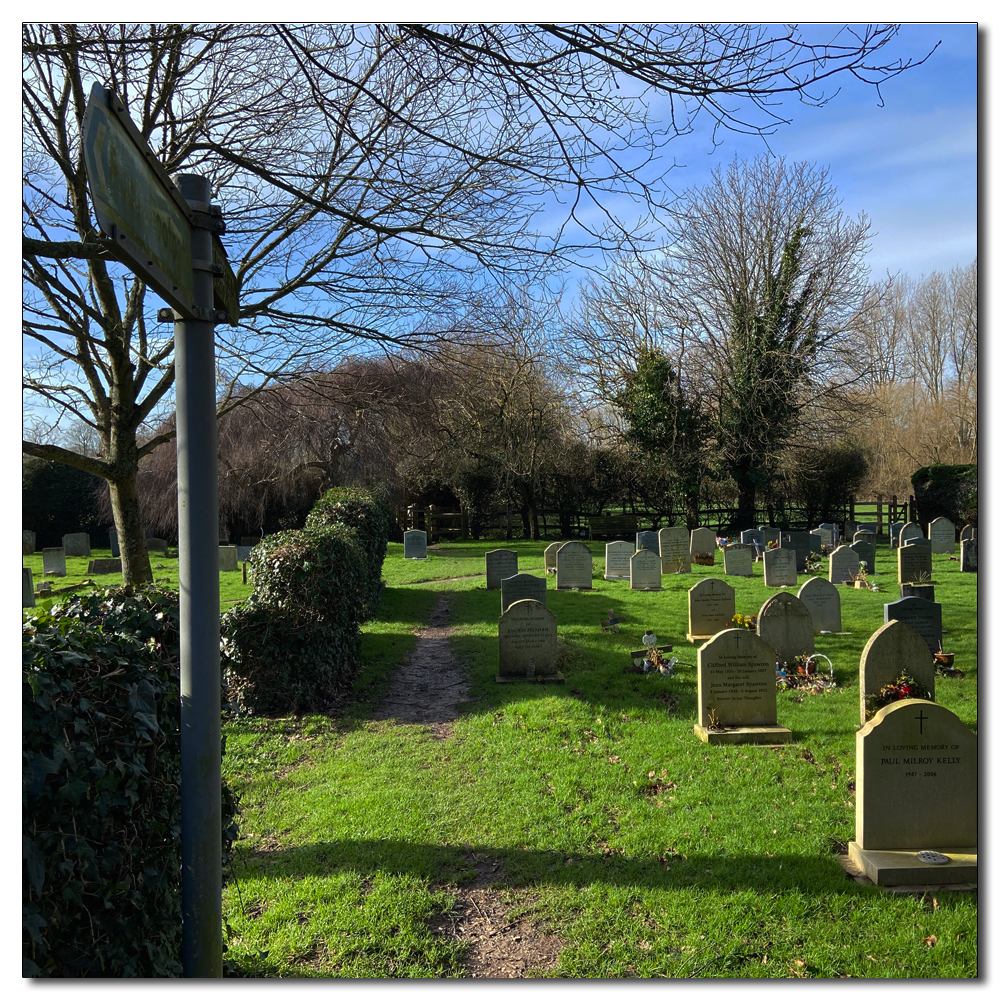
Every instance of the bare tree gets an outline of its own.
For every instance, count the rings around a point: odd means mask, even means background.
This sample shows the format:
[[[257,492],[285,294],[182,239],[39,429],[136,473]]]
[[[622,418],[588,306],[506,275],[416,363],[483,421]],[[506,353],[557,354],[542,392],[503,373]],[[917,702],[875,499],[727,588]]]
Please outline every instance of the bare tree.
[[[100,457],[34,438],[23,443],[26,453],[74,465],[107,479],[128,583],[150,580],[136,484],[140,459],[170,438],[171,430],[151,433],[169,404],[173,377],[173,341],[149,324],[145,285],[110,261],[94,222],[79,139],[90,79],[98,79],[116,92],[166,170],[207,173],[228,217],[230,249],[242,295],[240,328],[219,331],[220,411],[281,374],[373,344],[393,349],[431,339],[473,285],[535,279],[581,247],[640,248],[645,235],[613,216],[610,197],[626,194],[655,214],[663,194],[657,152],[666,140],[689,131],[697,114],[709,114],[716,126],[766,134],[783,122],[773,103],[785,95],[820,104],[834,96],[822,88],[842,72],[877,86],[914,63],[883,59],[883,49],[899,30],[891,24],[838,30],[828,44],[812,44],[793,28],[738,25],[658,25],[25,24],[23,28],[24,231],[23,242],[24,331],[38,347],[25,369],[25,386],[56,414],[84,420],[102,439]],[[543,236],[531,222],[561,197],[567,206],[562,226]],[[653,92],[669,98],[670,119],[653,121],[646,98]]]

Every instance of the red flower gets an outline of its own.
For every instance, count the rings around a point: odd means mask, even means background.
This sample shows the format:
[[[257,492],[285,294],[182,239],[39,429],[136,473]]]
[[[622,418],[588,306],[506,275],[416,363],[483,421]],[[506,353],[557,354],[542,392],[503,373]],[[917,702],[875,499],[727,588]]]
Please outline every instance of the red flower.
[[[902,696],[908,695],[908,694],[912,693],[913,689],[910,685],[903,685],[900,689]]]

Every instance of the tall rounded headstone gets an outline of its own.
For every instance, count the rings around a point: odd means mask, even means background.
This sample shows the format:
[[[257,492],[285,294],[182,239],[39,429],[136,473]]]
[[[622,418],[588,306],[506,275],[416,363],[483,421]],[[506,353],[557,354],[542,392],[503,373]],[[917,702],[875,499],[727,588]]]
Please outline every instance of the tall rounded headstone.
[[[812,620],[814,633],[827,632],[837,633],[842,631],[841,599],[839,589],[827,580],[820,577],[813,577],[806,581],[799,590],[797,596],[808,609]]]
[[[427,532],[422,530],[412,529],[403,533],[404,553],[404,559],[427,559]]]
[[[735,590],[723,581],[715,578],[704,578],[688,590],[689,622],[687,640],[693,642],[705,640],[726,628],[735,613]]]
[[[935,666],[924,639],[903,620],[890,620],[872,634],[862,652],[859,667],[860,722],[864,725],[867,714],[867,699],[904,674],[909,675],[926,689],[932,701],[935,689]]]
[[[499,658],[499,671],[496,680],[500,682],[516,679],[558,676],[557,618],[545,605],[533,600],[521,600],[513,603],[500,615],[498,626]]]
[[[813,621],[808,608],[795,596],[786,592],[781,592],[768,599],[762,606],[757,616],[757,635],[775,650],[777,662],[790,663],[800,654],[811,654],[815,652]]]
[[[838,585],[848,583],[860,573],[860,557],[849,545],[841,545],[830,554],[829,561],[829,582]]]
[[[939,517],[928,524],[928,536],[932,544],[932,554],[953,554],[955,549],[956,533],[956,526],[947,517]]]
[[[660,529],[659,534],[659,550],[661,558],[661,571],[663,575],[691,572],[690,539],[690,532],[685,526],[673,526]]]
[[[630,580],[630,559],[635,551],[635,547],[632,543],[625,541],[614,541],[606,544],[605,553],[605,565],[604,580]]]
[[[485,555],[486,577],[486,589],[500,589],[501,581],[507,577],[514,576],[518,571],[518,555],[516,551],[505,549],[489,550]]]
[[[556,554],[556,581],[557,589],[593,589],[593,557],[588,547],[581,542],[570,541],[561,545]]]

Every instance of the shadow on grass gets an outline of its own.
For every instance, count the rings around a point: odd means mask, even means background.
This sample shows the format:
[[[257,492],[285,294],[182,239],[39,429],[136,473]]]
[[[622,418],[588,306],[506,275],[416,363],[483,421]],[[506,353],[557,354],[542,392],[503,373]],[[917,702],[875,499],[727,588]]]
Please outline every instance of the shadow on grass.
[[[823,856],[698,853],[668,853],[660,857],[640,857],[506,848],[488,844],[449,846],[384,839],[374,840],[357,839],[321,842],[250,856],[245,865],[237,864],[233,873],[238,877],[260,877],[278,880],[325,876],[352,870],[365,877],[381,874],[422,876],[439,885],[462,885],[476,878],[475,861],[485,858],[503,861],[507,886],[550,886],[583,888],[598,885],[652,889],[673,889],[723,893],[792,891],[857,894],[866,890],[846,874],[833,851]]]

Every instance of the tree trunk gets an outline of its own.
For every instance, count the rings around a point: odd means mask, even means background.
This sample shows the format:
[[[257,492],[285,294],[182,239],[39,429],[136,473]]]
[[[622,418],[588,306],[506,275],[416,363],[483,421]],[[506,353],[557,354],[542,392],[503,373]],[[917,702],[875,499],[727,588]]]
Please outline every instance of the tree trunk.
[[[756,483],[749,477],[741,477],[737,479],[738,499],[737,510],[727,532],[734,533],[755,528],[756,500]]]
[[[531,529],[531,541],[540,541],[538,509],[533,505],[529,507],[529,514]]]
[[[109,482],[111,501],[121,554],[123,579],[124,586],[132,586],[153,582],[140,508],[136,473]]]

